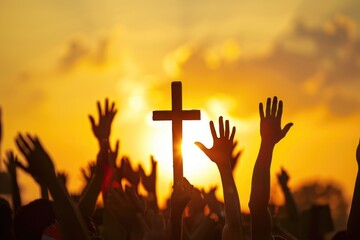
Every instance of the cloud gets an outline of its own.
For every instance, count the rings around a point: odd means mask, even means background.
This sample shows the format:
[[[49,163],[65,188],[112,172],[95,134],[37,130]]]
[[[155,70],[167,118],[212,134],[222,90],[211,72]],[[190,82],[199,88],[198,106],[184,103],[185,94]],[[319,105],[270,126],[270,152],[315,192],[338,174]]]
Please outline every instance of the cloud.
[[[187,51],[186,61],[173,58],[172,66],[176,66],[177,76],[191,86],[200,98],[204,97],[206,88],[206,95],[219,93],[226,93],[236,97],[238,101],[249,101],[255,97],[279,95],[298,111],[308,108],[314,108],[324,104],[332,116],[346,116],[356,112],[360,103],[360,96],[354,93],[354,89],[359,89],[360,85],[360,42],[356,33],[357,23],[347,16],[337,15],[320,25],[310,26],[300,21],[294,22],[292,30],[274,42],[272,51],[267,54],[250,58],[246,58],[241,55],[241,46],[234,39],[228,40],[215,46],[205,42],[192,46],[191,51]],[[226,51],[221,51],[221,46],[225,46],[229,41],[236,54],[229,62]],[[174,51],[177,53],[187,47],[181,46]],[[250,113],[250,109],[245,106],[242,110],[246,113]]]
[[[109,42],[110,42],[109,38],[105,38],[97,39],[92,47],[90,43],[86,43],[86,42],[79,38],[72,38],[66,45],[66,49],[63,56],[59,60],[59,69],[61,72],[65,72],[75,68],[82,64],[87,64],[91,66],[100,66],[107,62],[108,58],[109,48]]]

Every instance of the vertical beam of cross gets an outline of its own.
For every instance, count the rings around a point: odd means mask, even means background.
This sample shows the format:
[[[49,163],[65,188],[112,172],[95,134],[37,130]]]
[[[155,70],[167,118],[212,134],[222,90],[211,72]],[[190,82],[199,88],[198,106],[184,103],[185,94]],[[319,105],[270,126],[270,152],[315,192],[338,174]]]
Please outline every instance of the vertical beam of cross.
[[[157,111],[153,111],[153,121],[162,121],[166,120],[168,121],[172,121],[172,130],[173,152],[173,169],[174,185],[181,181],[183,177],[183,167],[182,148],[181,150],[182,142],[182,120],[201,120],[200,110],[182,110],[182,84],[179,80],[178,82],[172,82],[171,86],[172,88],[172,110]]]

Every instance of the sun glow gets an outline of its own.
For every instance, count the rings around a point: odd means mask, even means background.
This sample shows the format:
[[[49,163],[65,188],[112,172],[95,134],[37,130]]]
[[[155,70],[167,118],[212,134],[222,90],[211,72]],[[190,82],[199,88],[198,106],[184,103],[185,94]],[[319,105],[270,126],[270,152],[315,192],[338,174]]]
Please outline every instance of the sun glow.
[[[194,143],[197,141],[201,142],[208,147],[211,146],[212,142],[209,126],[209,118],[207,113],[202,109],[202,120],[198,121],[183,121],[183,140],[182,144],[183,162],[183,171],[184,175],[193,185],[202,186],[210,184],[214,185],[217,184],[218,179],[214,175],[218,174],[214,165],[207,157]],[[151,124],[156,127],[152,136],[151,147],[153,153],[159,164],[159,172],[167,179],[172,180],[173,171],[172,154],[172,147],[171,124],[169,121],[161,121],[161,127],[158,126],[159,122]]]

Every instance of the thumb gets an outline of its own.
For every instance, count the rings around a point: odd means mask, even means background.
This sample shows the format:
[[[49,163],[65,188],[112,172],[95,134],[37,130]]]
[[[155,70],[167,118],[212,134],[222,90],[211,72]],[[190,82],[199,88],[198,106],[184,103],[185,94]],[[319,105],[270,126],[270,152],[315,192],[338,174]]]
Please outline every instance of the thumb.
[[[205,147],[204,144],[203,144],[199,142],[195,142],[194,144],[198,147],[207,155],[208,150],[209,149]]]
[[[92,115],[89,115],[89,118],[92,128],[95,128],[95,121]]]
[[[290,123],[286,124],[286,125],[283,129],[282,131],[283,135],[282,133],[283,137],[285,137],[287,133],[293,125],[293,123]]]

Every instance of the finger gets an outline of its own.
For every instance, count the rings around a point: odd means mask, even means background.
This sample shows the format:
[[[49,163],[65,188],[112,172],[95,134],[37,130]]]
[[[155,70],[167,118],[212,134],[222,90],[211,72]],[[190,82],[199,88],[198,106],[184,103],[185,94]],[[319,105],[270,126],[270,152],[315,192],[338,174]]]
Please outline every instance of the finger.
[[[224,136],[224,127],[223,118],[221,115],[219,118],[219,136],[220,138]]]
[[[212,121],[210,121],[210,128],[213,139],[216,139],[217,137],[216,131],[214,126],[214,122]]]
[[[108,109],[109,105],[109,102],[107,97],[105,100],[105,114],[104,112],[105,116],[109,111],[109,107]]]
[[[238,141],[234,141],[233,143],[233,147],[231,148],[235,149],[238,143]]]
[[[230,137],[230,141],[233,142],[234,141],[234,137],[236,132],[236,128],[235,125],[232,129],[231,136]]]
[[[23,145],[28,151],[32,151],[30,150],[32,149],[27,141],[29,139],[25,139],[25,137],[21,134],[19,134],[19,138],[20,138]]]
[[[280,99],[278,109],[276,117],[277,118],[281,120],[283,109],[283,103]]]
[[[34,136],[33,138],[28,132],[26,135],[28,139],[29,139],[33,146],[35,146],[35,144],[37,140]]]
[[[151,172],[155,172],[156,170],[157,165],[157,161],[155,160],[153,156],[151,156]]]
[[[37,136],[35,136],[31,138],[32,142],[33,143],[35,148],[39,150],[43,150],[44,152],[44,149],[40,141]]]
[[[156,166],[157,162],[152,154],[151,156],[150,154],[150,160],[153,167]]]
[[[101,119],[102,115],[101,105],[99,101],[97,101],[97,108],[98,112],[99,120]]]
[[[92,129],[94,129],[96,125],[95,122],[95,121],[92,115],[90,115],[88,116],[91,124]]]
[[[30,151],[24,144],[21,138],[18,136],[15,141],[16,144],[19,150],[22,154],[25,157],[29,155],[29,151]]]
[[[29,169],[22,164],[22,163],[18,161],[17,163],[16,161],[16,166],[23,170],[24,171],[29,173]]]
[[[13,159],[13,155],[14,156],[12,151],[10,150],[6,152],[6,156],[9,161],[11,160],[9,159]]]
[[[271,116],[276,117],[276,112],[277,110],[278,100],[276,96],[273,98],[271,113]]]
[[[141,164],[139,164],[138,167],[138,171],[142,178],[147,175],[145,173],[145,172]]]
[[[263,119],[264,118],[264,114],[263,105],[261,102],[259,105],[259,109],[260,119]]]
[[[271,103],[271,99],[269,98],[267,98],[266,107],[266,117],[269,117],[270,115]]]
[[[293,125],[293,123],[289,123],[283,128],[282,133],[283,137],[285,137],[287,133]]]
[[[236,155],[235,154],[234,159],[238,160],[241,155],[242,155],[243,151],[244,150],[239,150],[241,151],[238,151]]]
[[[112,112],[111,113],[109,118],[110,122],[114,119],[114,118],[117,112],[117,109],[116,109]]]
[[[209,150],[208,151],[208,147],[207,149],[203,144],[199,142],[195,142],[195,145],[201,149],[207,156],[209,154],[207,154]]]
[[[117,140],[116,143],[115,147],[115,151],[112,152],[117,156],[115,157],[117,157],[119,149],[119,140]]]
[[[87,175],[86,170],[83,168],[80,169],[82,175],[86,180],[89,179]]]
[[[110,112],[114,112],[115,108],[115,102],[112,102],[110,110]]]
[[[228,138],[230,133],[229,120],[226,120],[225,123],[225,138]]]

